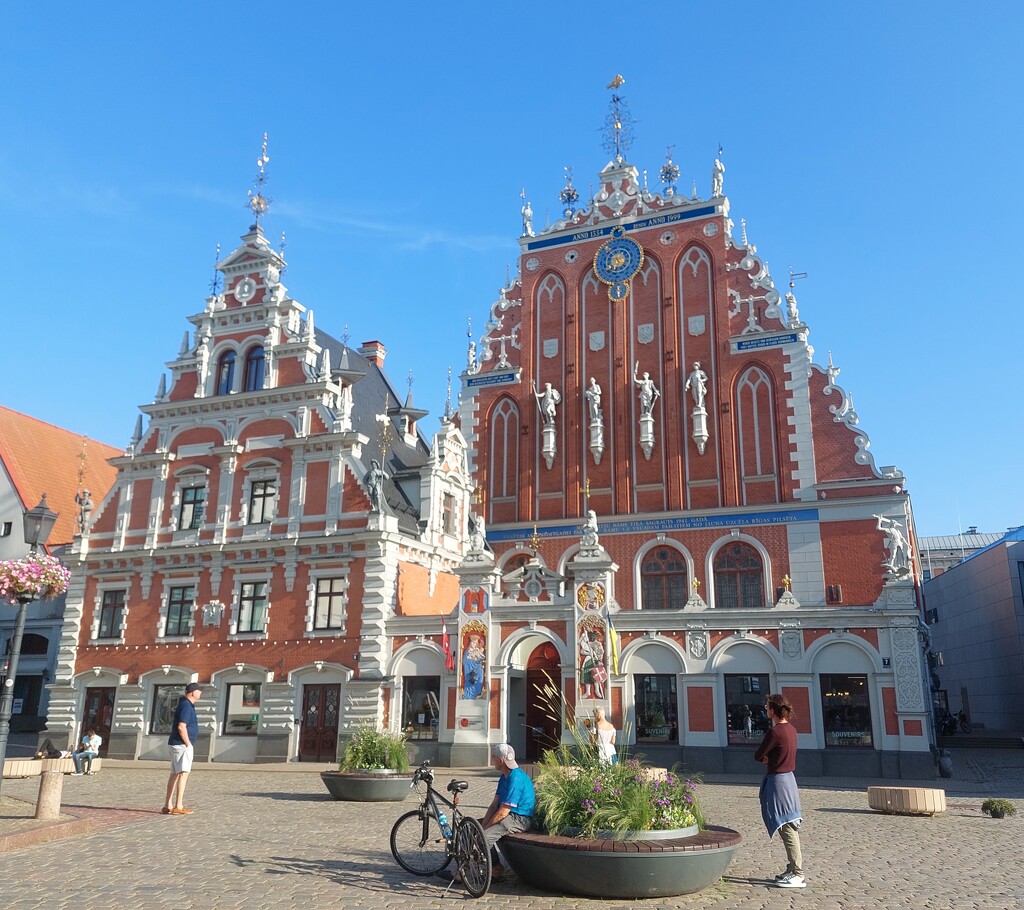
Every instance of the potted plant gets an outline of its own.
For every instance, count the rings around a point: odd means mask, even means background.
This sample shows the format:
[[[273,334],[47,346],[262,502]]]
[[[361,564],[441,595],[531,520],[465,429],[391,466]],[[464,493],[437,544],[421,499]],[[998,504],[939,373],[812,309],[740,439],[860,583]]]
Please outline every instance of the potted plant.
[[[986,798],[982,804],[982,811],[994,818],[1002,818],[1006,816],[1012,816],[1016,814],[1016,807],[1010,800],[1002,798]]]
[[[57,558],[42,553],[34,552],[21,559],[0,562],[0,601],[26,603],[37,600],[48,600],[66,592],[71,573]]]
[[[408,795],[410,780],[408,754],[404,732],[394,732],[374,726],[366,726],[357,730],[346,745],[337,771],[321,772],[321,778],[334,799],[353,801],[400,801]]]
[[[540,758],[536,781],[537,799],[535,817],[541,831],[505,836],[501,846],[515,872],[526,881],[547,890],[609,899],[667,896],[691,893],[712,885],[722,877],[742,839],[737,831],[708,825],[698,795],[698,779],[671,771],[645,768],[639,760],[622,756],[618,763],[604,762],[583,725],[578,729],[568,717],[563,727],[573,732],[574,743],[548,751]],[[562,705],[563,717],[570,712]]]

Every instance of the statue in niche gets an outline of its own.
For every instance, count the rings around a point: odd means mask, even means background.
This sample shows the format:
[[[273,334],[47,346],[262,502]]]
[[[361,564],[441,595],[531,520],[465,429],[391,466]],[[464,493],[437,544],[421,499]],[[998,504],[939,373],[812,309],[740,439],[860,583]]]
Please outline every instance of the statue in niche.
[[[364,478],[364,482],[366,486],[370,501],[371,511],[378,512],[382,511],[383,503],[383,490],[384,472],[376,459],[371,461],[371,466]]]
[[[886,534],[886,546],[889,550],[889,557],[881,564],[897,577],[910,574],[910,546],[903,534],[898,521],[879,515],[873,515],[877,520],[877,529]]]
[[[648,372],[644,371],[642,379],[638,377],[639,362],[637,361],[634,366],[633,379],[634,383],[639,387],[639,397],[641,413],[642,416],[652,416],[655,400],[660,396],[660,392],[657,388],[654,382],[650,377]]]
[[[718,197],[722,195],[723,191],[725,167],[720,158],[716,157],[713,167],[712,184],[712,197]]]
[[[556,406],[561,403],[561,397],[559,392],[553,388],[550,382],[544,383],[544,390],[538,393],[536,384],[531,381],[531,385],[546,426],[554,426],[556,415]]]
[[[701,368],[700,362],[694,362],[693,366],[693,370],[686,380],[685,386],[685,390],[690,391],[694,400],[695,408],[700,409],[704,408],[707,387],[706,384],[708,378],[706,374]]]
[[[472,551],[484,551],[486,540],[485,522],[483,516],[479,516],[473,515],[472,518],[474,527],[470,537],[470,547]]]
[[[587,401],[589,412],[589,417],[592,422],[601,420],[603,415],[601,409],[602,390],[595,377],[591,377],[589,385],[584,392],[584,396]]]

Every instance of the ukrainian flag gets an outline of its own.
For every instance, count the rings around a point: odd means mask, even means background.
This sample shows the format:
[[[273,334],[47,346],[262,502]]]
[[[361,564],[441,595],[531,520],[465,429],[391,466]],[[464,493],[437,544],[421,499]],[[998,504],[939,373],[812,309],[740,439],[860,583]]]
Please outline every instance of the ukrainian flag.
[[[617,675],[619,674],[619,638],[614,626],[611,614],[609,612],[608,617],[608,624],[610,645],[611,667],[612,672]]]

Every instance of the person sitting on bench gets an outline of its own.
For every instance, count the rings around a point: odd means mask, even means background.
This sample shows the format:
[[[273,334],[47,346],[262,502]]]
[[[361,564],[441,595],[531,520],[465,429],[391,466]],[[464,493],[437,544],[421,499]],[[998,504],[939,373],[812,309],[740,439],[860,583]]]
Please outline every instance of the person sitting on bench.
[[[94,728],[90,728],[87,735],[82,738],[81,745],[72,756],[75,767],[74,775],[79,776],[83,774],[82,766],[85,762],[88,768],[84,773],[90,775],[94,773],[92,769],[92,759],[98,756],[98,751],[102,743],[102,738],[97,735]]]

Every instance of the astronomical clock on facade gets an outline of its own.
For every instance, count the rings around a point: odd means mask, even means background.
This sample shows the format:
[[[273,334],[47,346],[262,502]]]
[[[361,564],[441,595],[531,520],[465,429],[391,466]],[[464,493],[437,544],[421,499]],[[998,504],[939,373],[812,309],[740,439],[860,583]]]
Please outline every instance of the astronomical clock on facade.
[[[488,546],[473,546],[460,568],[459,688],[447,711],[457,760],[485,761],[484,743],[506,739],[529,758],[566,734],[560,709],[550,710],[552,688],[577,721],[602,706],[630,748],[656,762],[709,771],[753,771],[752,750],[767,726],[763,699],[779,690],[794,704],[803,773],[918,777],[934,774],[929,744],[931,704],[918,605],[912,514],[901,471],[878,466],[836,366],[816,364],[793,288],[779,290],[758,248],[733,224],[721,151],[710,169],[710,193],[680,192],[678,166],[668,157],[656,190],[629,160],[624,101],[615,93],[609,122],[610,160],[598,174],[592,199],[582,202],[567,169],[559,220],[540,230],[524,192],[518,274],[488,310],[482,335],[471,337],[458,417],[468,449]]]

